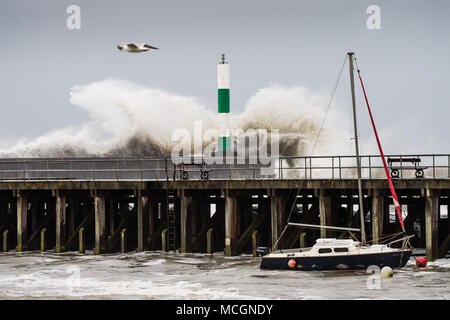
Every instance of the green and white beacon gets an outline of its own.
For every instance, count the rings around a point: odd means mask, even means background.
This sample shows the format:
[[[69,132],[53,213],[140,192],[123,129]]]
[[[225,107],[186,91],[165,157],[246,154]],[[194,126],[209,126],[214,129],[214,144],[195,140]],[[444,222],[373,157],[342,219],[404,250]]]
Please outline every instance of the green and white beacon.
[[[225,152],[230,150],[230,141],[229,124],[230,102],[230,71],[229,64],[225,60],[225,54],[222,54],[221,61],[218,65],[218,111],[220,119],[221,125],[220,131],[221,133],[218,140],[218,148],[219,152]]]

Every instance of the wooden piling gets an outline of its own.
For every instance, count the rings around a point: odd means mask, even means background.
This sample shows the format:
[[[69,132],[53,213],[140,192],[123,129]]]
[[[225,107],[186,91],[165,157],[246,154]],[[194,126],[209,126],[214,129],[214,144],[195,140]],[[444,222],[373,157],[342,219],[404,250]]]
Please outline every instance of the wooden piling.
[[[300,234],[300,238],[299,240],[300,244],[300,248],[304,248],[307,247],[306,242],[306,240],[307,232],[303,232]]]
[[[233,196],[227,195],[225,201],[225,247],[224,252],[225,256],[231,256],[237,254],[236,250],[238,238],[237,229],[237,218],[238,220],[237,213],[237,197]]]
[[[138,241],[137,248],[138,253],[147,249],[148,231],[149,207],[149,200],[148,196],[142,196],[140,191],[138,195],[137,219],[137,243]]]
[[[65,252],[66,232],[66,196],[59,194],[57,194],[56,197],[56,238],[55,253]]]
[[[320,221],[320,225],[323,226],[328,226],[332,225],[331,220],[331,196],[322,189],[320,189],[319,196],[319,203]],[[330,236],[331,236],[331,232],[326,229],[322,228],[320,230],[320,237],[322,238],[326,238]]]
[[[214,230],[213,228],[209,228],[207,232],[207,253],[209,254],[213,254],[214,252],[214,237],[213,239],[214,233],[213,235]]]
[[[121,232],[121,253],[126,253],[127,251],[127,231],[124,227]]]
[[[253,257],[256,257],[257,255],[257,248],[259,247],[259,243],[260,239],[258,231],[257,230],[252,233],[252,245]]]
[[[3,233],[3,250],[1,251],[6,252],[7,252],[9,248],[8,243],[8,235],[9,231],[7,230],[6,229]]]
[[[372,192],[372,206],[371,210],[372,218],[372,235],[373,243],[375,244],[379,243],[379,239],[383,233],[383,228],[384,220],[383,222],[384,214],[384,191],[375,189]]]
[[[276,247],[283,247],[283,239],[277,240],[281,235],[281,233],[285,226],[286,220],[286,197],[277,195],[272,195],[271,198],[270,209],[271,207],[271,224],[272,242],[272,246],[274,250],[277,243]]]
[[[84,237],[85,231],[84,227],[81,227],[79,230],[79,253],[85,253],[85,244],[84,246],[85,239],[85,235]]]
[[[96,195],[95,198],[95,243],[94,254],[99,254],[105,252],[106,244],[106,237],[105,233],[106,229],[105,224],[105,200],[104,196],[100,196]]]
[[[426,256],[429,261],[435,261],[438,257],[438,218],[439,210],[438,201],[439,199],[437,194],[434,190],[426,189],[425,208],[425,221],[426,243]]]
[[[26,250],[27,236],[27,216],[28,204],[26,196],[20,194],[17,197],[17,234],[17,242],[16,251],[19,252]]]
[[[168,252],[168,243],[167,234],[168,230],[166,229],[164,229],[161,233],[162,243],[161,241],[162,251],[164,252]]]
[[[191,233],[188,227],[190,224],[192,217],[191,207],[192,201],[192,197],[188,195],[183,194],[180,200],[180,253],[186,253],[191,251]]]
[[[40,251],[42,252],[46,252],[47,249],[46,234],[47,229],[43,227],[40,233]]]

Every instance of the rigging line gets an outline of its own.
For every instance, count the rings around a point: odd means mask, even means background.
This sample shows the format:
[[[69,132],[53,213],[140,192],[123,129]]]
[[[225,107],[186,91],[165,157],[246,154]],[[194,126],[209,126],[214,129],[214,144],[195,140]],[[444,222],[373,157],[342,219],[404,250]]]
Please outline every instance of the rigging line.
[[[323,119],[322,120],[321,125],[319,129],[318,134],[313,145],[311,155],[313,155],[319,139],[321,131],[322,131],[326,118],[331,107],[334,96],[339,82],[345,65],[347,59],[347,55],[346,54],[343,63],[339,72],[339,74],[331,94],[329,102]],[[289,222],[296,204],[297,198],[301,189],[306,178],[306,176],[305,175],[305,179],[303,179],[298,189],[291,208],[289,215],[287,219],[287,222]],[[289,225],[287,223],[280,236],[279,236],[272,249],[275,248],[279,241],[280,240],[287,229]],[[305,167],[306,165],[306,159],[305,161]]]
[[[319,139],[322,130],[326,119],[332,104],[333,99],[339,83],[347,58],[347,56],[345,56],[344,61],[342,65],[337,79],[331,95],[328,104],[326,111],[321,123],[315,142],[313,146],[311,155],[313,155]]]

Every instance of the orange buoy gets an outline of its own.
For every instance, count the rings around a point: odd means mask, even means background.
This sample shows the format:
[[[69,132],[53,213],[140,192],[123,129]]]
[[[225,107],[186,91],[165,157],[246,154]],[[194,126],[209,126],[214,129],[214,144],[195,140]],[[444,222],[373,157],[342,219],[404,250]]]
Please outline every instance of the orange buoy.
[[[296,261],[294,259],[290,259],[288,262],[288,265],[291,269],[295,267],[296,265]]]
[[[416,259],[416,265],[419,267],[426,267],[427,263],[427,259],[424,257],[420,257]]]

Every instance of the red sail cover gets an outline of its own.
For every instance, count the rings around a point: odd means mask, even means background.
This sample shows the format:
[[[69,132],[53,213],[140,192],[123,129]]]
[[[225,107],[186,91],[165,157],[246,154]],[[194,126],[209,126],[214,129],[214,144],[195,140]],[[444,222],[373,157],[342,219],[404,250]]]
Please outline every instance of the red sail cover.
[[[392,181],[387,165],[381,145],[377,132],[376,128],[371,111],[366,94],[362,79],[359,70],[358,71],[358,75],[360,80],[364,95],[371,121],[374,131],[380,153],[383,163],[386,175],[388,179],[389,185],[393,199],[397,215],[399,220],[402,227],[402,230],[405,231],[404,227],[404,223],[402,217],[401,207],[398,200]]]

